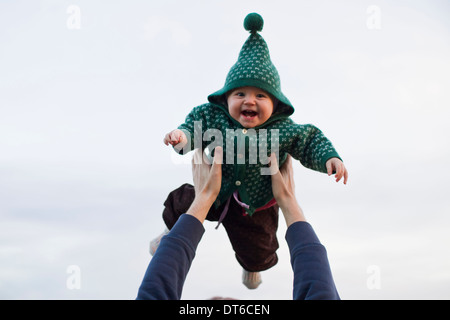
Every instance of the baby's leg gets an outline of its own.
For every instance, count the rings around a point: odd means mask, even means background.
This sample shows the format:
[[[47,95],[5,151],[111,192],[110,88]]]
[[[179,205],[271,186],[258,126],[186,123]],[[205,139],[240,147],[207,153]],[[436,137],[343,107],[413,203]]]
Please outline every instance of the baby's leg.
[[[228,212],[222,223],[226,230],[238,261],[245,270],[252,272],[264,271],[275,265],[279,261],[276,252],[279,246],[276,236],[276,232],[278,227],[278,205],[256,212],[251,216],[242,214],[242,209],[234,199],[231,199]],[[189,184],[184,184],[171,192],[164,203],[163,219],[168,229],[171,229],[178,219],[180,215],[186,213],[195,198],[195,190],[193,186]],[[207,220],[212,221],[217,221],[223,209],[224,204],[217,208],[213,205],[208,213]]]
[[[193,186],[186,183],[171,192],[170,193],[164,203],[163,219],[168,229],[170,230],[176,222],[180,216],[182,214],[186,213],[193,201],[195,197],[195,190]]]
[[[245,270],[252,272],[264,271],[272,267],[279,261],[276,252],[279,246],[276,235],[278,224],[278,206],[275,205],[267,209],[256,212],[251,216],[242,214],[242,209],[233,199],[230,204],[230,209],[226,217],[223,222],[236,255],[237,260]]]
[[[167,228],[158,236],[150,241],[150,246],[149,250],[151,255],[154,255],[163,237],[166,235],[176,222],[181,214],[185,213],[190,206],[194,199],[195,195],[194,187],[189,184],[183,184],[183,185],[171,192],[164,203],[165,208],[163,212],[163,219],[165,223]]]

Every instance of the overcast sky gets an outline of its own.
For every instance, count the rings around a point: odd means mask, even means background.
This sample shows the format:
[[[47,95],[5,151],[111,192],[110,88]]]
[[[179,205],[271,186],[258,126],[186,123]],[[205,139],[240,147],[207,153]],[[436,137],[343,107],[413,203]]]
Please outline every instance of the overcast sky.
[[[450,123],[450,4],[447,0],[351,1],[165,1],[21,0],[0,2],[0,299],[134,299],[150,258],[148,251],[149,241],[165,229],[161,215],[166,194],[183,183],[192,181],[188,156],[180,157],[162,143],[165,133],[177,127],[192,108],[205,102],[208,95],[222,87],[229,68],[233,65],[248,34],[241,25],[247,13],[259,12],[265,20],[262,35],[268,44],[271,57],[280,74],[282,90],[297,109],[291,118],[298,123],[311,123],[319,127],[334,144],[350,172],[348,185],[336,184],[332,178],[294,163],[297,196],[306,216],[327,249],[336,285],[342,299],[450,299],[450,204],[449,189]],[[263,284],[253,292],[241,285],[241,272],[223,227],[214,230],[215,223],[205,223],[206,231],[186,282],[183,299],[207,299],[215,295],[246,299],[290,299],[292,295],[292,274],[285,237],[286,226],[280,215],[278,265],[262,273]]]

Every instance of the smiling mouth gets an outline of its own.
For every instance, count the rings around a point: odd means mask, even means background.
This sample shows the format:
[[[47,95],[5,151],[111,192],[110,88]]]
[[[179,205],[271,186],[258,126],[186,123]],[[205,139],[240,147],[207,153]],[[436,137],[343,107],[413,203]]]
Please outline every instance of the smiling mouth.
[[[245,110],[240,113],[246,118],[252,118],[256,116],[257,116],[258,113],[255,111],[249,110]]]

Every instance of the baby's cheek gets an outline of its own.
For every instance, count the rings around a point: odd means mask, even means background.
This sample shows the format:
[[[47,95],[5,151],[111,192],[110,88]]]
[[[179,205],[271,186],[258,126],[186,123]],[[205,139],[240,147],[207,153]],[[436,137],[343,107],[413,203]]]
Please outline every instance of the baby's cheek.
[[[232,109],[233,110],[229,110],[229,112],[232,118],[236,120],[239,120],[240,114],[240,112]]]

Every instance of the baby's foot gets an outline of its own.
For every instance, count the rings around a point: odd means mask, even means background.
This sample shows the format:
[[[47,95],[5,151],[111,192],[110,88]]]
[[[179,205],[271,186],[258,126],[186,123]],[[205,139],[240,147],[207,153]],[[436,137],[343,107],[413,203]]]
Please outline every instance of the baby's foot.
[[[249,289],[256,289],[262,282],[260,272],[250,272],[243,269],[242,281],[245,286]]]
[[[150,247],[149,251],[152,256],[154,255],[159,245],[162,238],[167,234],[168,234],[169,230],[166,228],[163,233],[162,233],[157,237],[150,242]]]

